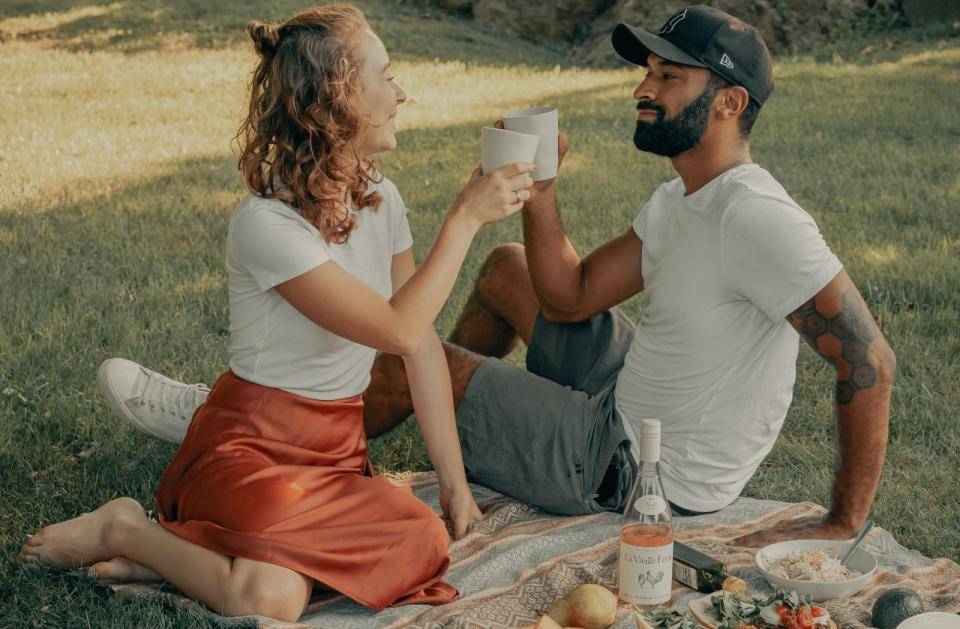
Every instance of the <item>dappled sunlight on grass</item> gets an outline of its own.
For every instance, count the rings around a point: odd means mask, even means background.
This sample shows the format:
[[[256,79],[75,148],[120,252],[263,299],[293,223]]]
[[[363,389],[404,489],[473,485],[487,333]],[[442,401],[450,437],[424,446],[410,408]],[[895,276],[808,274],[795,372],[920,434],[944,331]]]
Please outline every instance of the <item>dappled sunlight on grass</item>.
[[[902,247],[895,245],[888,244],[886,245],[879,245],[865,248],[864,257],[868,263],[876,265],[886,265],[895,264],[900,261],[904,253]]]
[[[162,173],[162,164],[173,159],[229,153],[229,143],[239,123],[244,93],[243,54],[229,51],[146,53],[135,55],[96,53],[75,55],[55,50],[37,56],[26,43],[14,42],[0,61],[0,73],[14,77],[0,95],[0,159],[6,173],[0,211],[39,211],[113,187],[118,180],[126,181]]]
[[[10,174],[5,179],[0,211],[43,211],[59,203],[73,201],[90,192],[156,174],[165,162],[179,159],[232,154],[230,144],[244,113],[247,81],[256,58],[245,46],[205,51],[151,51],[134,54],[99,52],[78,55],[52,49],[40,57],[29,44],[17,41],[9,45],[0,66],[16,78],[0,96],[0,159]],[[410,102],[402,107],[398,127],[403,131],[438,128],[473,123],[478,127],[492,124],[499,114],[511,109],[550,102],[572,93],[591,94],[595,89],[610,93],[633,76],[629,70],[609,70],[505,68],[462,63],[397,62],[397,77],[410,96]],[[479,149],[475,146],[462,147],[471,163]]]
[[[78,20],[90,18],[101,18],[115,13],[121,9],[123,5],[119,2],[108,5],[93,5],[73,7],[63,11],[50,11],[0,19],[0,30],[4,31],[11,36],[36,39],[55,29],[64,27]]]
[[[828,63],[817,63],[806,57],[781,60],[775,66],[774,75],[777,80],[803,76],[815,75],[818,79],[834,79],[846,77],[883,77],[907,71],[946,72],[941,78],[945,80],[953,80],[960,76],[960,49],[955,46],[948,46],[938,50],[924,50],[915,53],[905,54],[898,59],[864,65],[850,62]]]
[[[177,284],[173,289],[174,294],[180,298],[193,298],[204,293],[212,291],[219,292],[223,290],[224,275],[221,273],[211,273]]]
[[[493,68],[453,62],[449,63],[397,64],[397,79],[407,92],[411,101],[402,107],[399,125],[403,129],[435,128],[471,121],[488,121],[482,124],[492,125],[498,114],[513,109],[549,103],[549,99],[577,92],[591,93],[624,83],[636,74],[628,70],[614,70],[556,69],[548,71],[532,71],[528,69]]]
[[[952,183],[948,189],[948,195],[953,199],[960,200],[960,172],[955,177]]]

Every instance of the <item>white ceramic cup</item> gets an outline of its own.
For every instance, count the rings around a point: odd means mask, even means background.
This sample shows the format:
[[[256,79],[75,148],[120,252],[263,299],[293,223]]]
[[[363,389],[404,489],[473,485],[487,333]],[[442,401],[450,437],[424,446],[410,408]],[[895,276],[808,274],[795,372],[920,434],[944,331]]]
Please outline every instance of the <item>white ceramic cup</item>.
[[[502,167],[517,162],[534,163],[540,136],[484,126],[481,130],[481,168],[485,174]]]
[[[542,181],[556,178],[558,170],[558,113],[556,107],[535,107],[537,108],[522,109],[504,113],[501,118],[505,129],[539,136],[540,140],[534,162],[536,166],[533,176],[534,181]]]

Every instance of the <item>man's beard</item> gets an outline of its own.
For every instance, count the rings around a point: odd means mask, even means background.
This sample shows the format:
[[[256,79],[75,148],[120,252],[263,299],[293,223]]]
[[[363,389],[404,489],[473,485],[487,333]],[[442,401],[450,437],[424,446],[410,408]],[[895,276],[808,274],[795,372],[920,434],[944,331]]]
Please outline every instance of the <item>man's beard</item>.
[[[658,155],[672,158],[695,147],[700,141],[706,130],[712,103],[717,90],[708,86],[698,98],[687,105],[673,117],[666,119],[664,108],[646,101],[638,102],[637,109],[657,112],[657,119],[651,122],[637,120],[633,141],[637,149]]]

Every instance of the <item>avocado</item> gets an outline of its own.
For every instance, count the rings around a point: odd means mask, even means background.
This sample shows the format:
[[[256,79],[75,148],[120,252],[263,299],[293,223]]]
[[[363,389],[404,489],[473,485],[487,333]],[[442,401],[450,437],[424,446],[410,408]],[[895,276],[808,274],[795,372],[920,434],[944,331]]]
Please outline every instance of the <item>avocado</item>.
[[[880,596],[876,601],[873,607],[871,623],[879,629],[894,629],[907,618],[922,613],[924,609],[922,598],[914,591],[908,588],[901,587],[889,590]]]

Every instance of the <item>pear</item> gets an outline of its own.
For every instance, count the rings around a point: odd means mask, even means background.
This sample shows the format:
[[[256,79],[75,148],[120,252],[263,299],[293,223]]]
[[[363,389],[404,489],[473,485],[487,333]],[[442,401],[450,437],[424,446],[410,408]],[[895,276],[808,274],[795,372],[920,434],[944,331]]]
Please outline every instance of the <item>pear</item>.
[[[606,629],[615,622],[617,611],[617,597],[603,586],[592,584],[585,584],[577,587],[553,605],[548,612],[549,616],[563,627],[579,627],[585,629]]]
[[[533,627],[533,629],[563,629],[560,624],[559,624],[548,615],[543,615]]]

